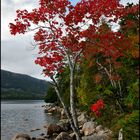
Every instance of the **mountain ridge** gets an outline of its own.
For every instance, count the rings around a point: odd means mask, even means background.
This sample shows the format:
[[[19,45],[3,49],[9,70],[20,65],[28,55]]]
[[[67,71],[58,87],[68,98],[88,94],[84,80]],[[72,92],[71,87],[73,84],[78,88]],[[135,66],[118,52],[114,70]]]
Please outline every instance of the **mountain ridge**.
[[[12,72],[5,70],[1,70],[1,99],[43,99],[47,91],[49,84],[47,81],[35,78],[25,74],[21,74],[13,72]]]

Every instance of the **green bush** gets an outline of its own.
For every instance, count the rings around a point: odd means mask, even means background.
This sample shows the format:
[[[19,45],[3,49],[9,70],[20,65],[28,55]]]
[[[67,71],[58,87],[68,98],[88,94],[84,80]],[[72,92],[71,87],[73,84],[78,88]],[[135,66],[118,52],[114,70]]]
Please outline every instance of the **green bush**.
[[[131,84],[130,85],[128,88],[128,95],[125,99],[124,102],[126,106],[128,106],[129,109],[139,109],[139,80],[137,80],[137,81]]]
[[[131,113],[127,114],[120,118],[118,118],[117,117],[116,122],[112,127],[112,129],[114,133],[114,139],[117,139],[119,131],[122,127],[123,131],[124,140],[138,140],[139,138],[139,111],[137,110],[135,110]]]
[[[53,103],[57,101],[57,96],[55,91],[53,87],[50,86],[47,91],[47,95],[45,96],[44,101],[47,103]]]

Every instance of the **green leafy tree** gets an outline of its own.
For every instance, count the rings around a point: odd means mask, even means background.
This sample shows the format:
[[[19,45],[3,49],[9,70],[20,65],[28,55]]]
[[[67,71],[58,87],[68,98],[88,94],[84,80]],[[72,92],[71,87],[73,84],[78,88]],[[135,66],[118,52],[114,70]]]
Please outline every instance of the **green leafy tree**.
[[[44,101],[47,103],[53,103],[57,102],[58,99],[54,89],[52,86],[50,86],[47,91],[47,95],[44,97]]]

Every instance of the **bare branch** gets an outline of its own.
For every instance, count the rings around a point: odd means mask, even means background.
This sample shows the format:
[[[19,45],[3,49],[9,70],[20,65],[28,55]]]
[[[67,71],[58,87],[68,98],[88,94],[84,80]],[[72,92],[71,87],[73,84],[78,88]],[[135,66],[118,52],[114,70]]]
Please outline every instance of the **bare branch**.
[[[109,72],[106,67],[105,67],[100,63],[99,62],[97,58],[96,64],[97,63],[99,67],[100,65],[100,69],[104,69],[104,70],[108,76],[112,86],[114,86],[114,84],[111,78],[111,76]]]
[[[39,25],[38,27],[31,29],[27,29],[30,31],[34,31],[41,28],[49,29],[50,30],[52,28],[45,26],[43,26]]]

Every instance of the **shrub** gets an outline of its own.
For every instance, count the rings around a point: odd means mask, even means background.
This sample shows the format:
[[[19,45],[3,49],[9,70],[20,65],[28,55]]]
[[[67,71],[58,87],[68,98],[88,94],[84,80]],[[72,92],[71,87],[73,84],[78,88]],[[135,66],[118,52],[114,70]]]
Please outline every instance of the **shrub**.
[[[53,103],[57,101],[57,96],[55,91],[53,87],[50,86],[47,91],[47,95],[45,96],[44,101],[47,103]]]
[[[121,128],[123,129],[123,132],[124,140],[138,140],[139,138],[139,111],[137,110],[132,111],[134,112],[125,115],[119,119],[118,118],[116,122],[112,128],[113,132],[115,132],[114,135],[114,139],[118,137],[118,133]]]

